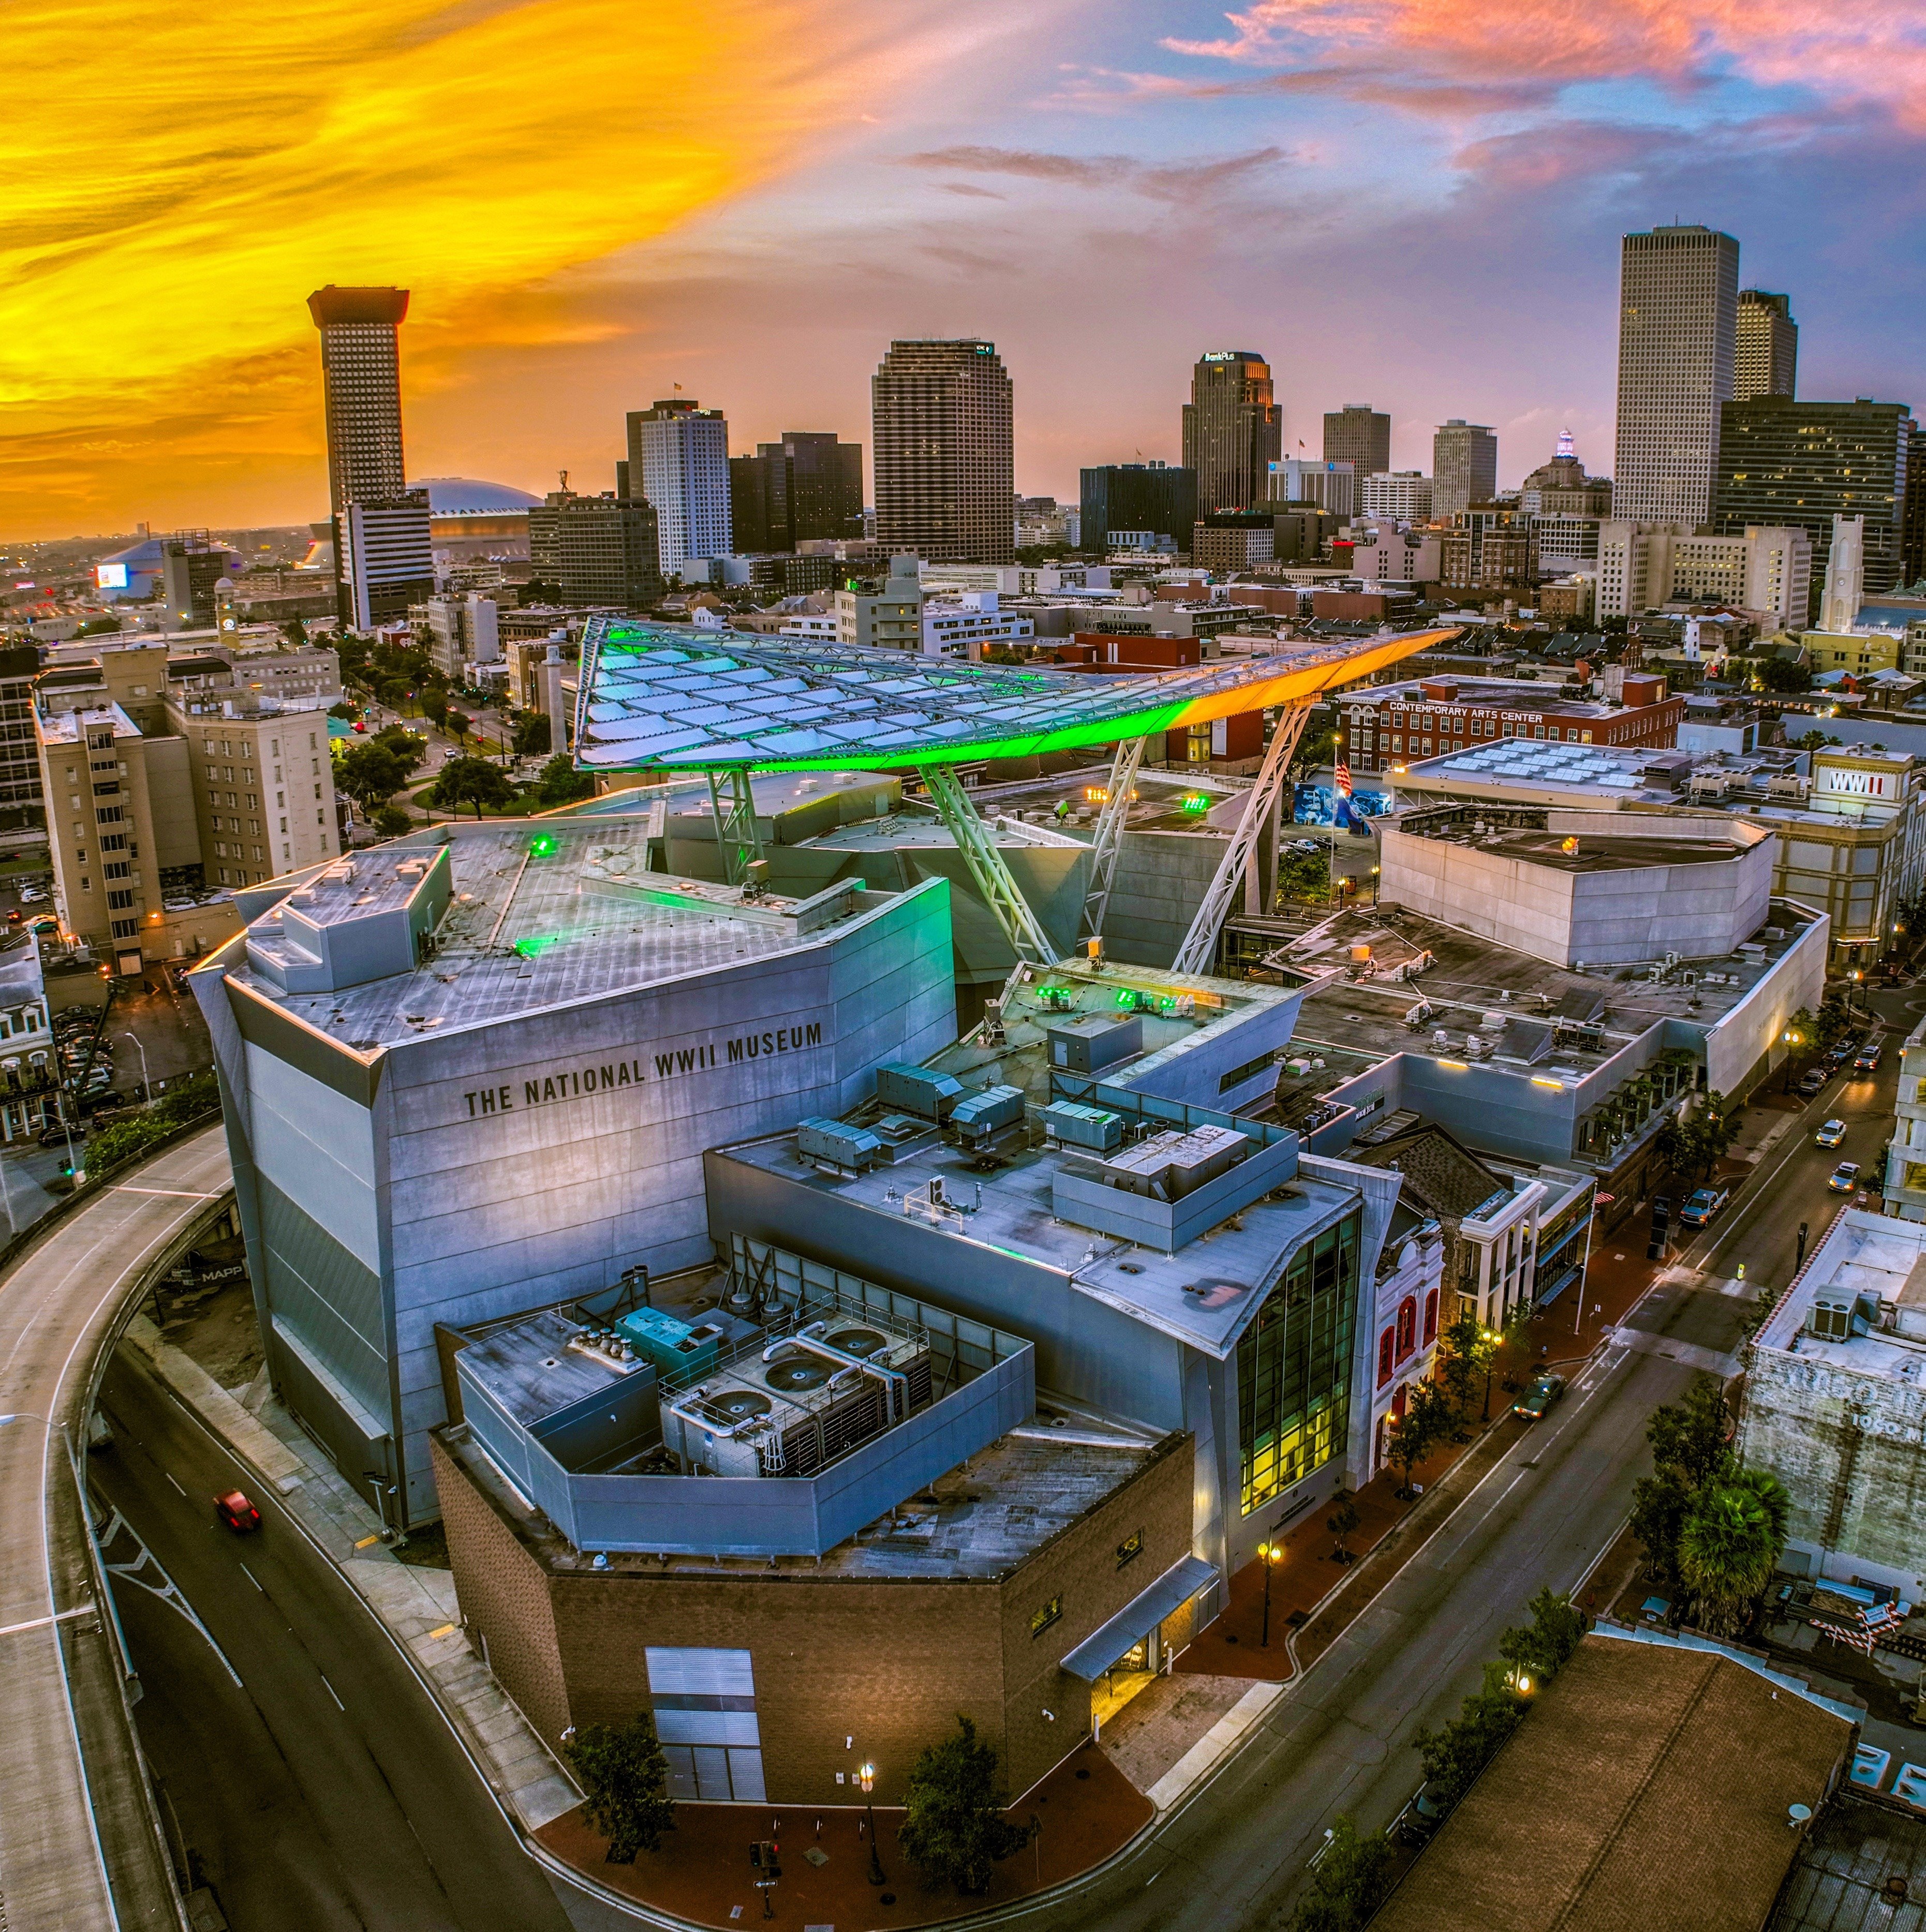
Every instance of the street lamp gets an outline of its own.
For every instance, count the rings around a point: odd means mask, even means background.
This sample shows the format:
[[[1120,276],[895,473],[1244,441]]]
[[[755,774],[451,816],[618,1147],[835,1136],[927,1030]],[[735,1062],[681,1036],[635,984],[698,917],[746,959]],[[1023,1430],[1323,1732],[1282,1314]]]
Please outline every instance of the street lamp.
[[[873,1804],[875,1768],[872,1762],[865,1762],[857,1772],[860,1784],[865,1796],[868,1819],[868,1832],[870,1844],[870,1867],[868,1881],[873,1886],[881,1886],[887,1881],[880,1861]]]
[[[1490,1420],[1489,1400],[1496,1351],[1503,1338],[1501,1332],[1486,1328],[1480,1331],[1486,1349],[1486,1376],[1482,1421],[1488,1424]]]
[[[1374,864],[1370,869],[1373,896],[1372,902],[1374,908],[1378,903],[1381,866]]]
[[[1783,1042],[1789,1048],[1785,1078],[1782,1085],[1782,1091],[1789,1092],[1795,1052],[1803,1042],[1803,1036],[1796,1030],[1788,1027],[1782,1036]]]
[[[132,1032],[123,1032],[118,1036],[129,1040],[136,1045],[142,1068],[142,1085],[149,1102],[152,1096],[152,1089],[142,1042]]]
[[[1270,1604],[1271,1574],[1274,1566],[1282,1559],[1284,1552],[1281,1545],[1268,1540],[1258,1545],[1258,1555],[1264,1566],[1263,1610],[1261,1647],[1268,1647]]]

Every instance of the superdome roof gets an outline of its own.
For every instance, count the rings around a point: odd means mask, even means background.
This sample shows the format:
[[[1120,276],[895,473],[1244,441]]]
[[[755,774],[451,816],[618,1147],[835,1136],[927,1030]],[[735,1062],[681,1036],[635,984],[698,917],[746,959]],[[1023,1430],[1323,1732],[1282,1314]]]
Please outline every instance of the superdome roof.
[[[150,536],[99,560],[103,563],[118,563],[138,568],[158,568],[163,561],[165,550],[162,538]]]
[[[448,515],[510,513],[524,510],[542,502],[541,497],[508,485],[461,477],[434,477],[416,479],[409,487],[428,490],[431,515]]]

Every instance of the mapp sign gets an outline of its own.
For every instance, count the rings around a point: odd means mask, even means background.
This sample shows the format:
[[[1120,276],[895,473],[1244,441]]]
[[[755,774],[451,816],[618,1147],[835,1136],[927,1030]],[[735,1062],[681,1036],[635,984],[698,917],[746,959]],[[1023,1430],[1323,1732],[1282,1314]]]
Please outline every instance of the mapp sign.
[[[534,1076],[511,1082],[464,1093],[467,1119],[473,1119],[593,1096],[613,1090],[670,1079],[700,1071],[773,1058],[822,1046],[824,1030],[820,1021],[760,1030],[687,1047],[581,1064]]]

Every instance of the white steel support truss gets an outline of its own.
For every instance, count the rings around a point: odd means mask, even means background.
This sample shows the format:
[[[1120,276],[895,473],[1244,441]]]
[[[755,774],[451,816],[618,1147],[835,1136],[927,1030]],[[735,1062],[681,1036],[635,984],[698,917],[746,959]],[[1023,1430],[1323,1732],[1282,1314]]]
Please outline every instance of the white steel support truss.
[[[1310,716],[1308,705],[1294,705],[1281,710],[1243,818],[1232,838],[1173,964],[1172,970],[1182,975],[1209,973],[1214,964],[1222,926],[1247,872],[1257,866],[1264,832],[1275,822],[1289,766]]]
[[[1120,740],[1116,746],[1106,801],[1100,814],[1093,842],[1088,888],[1079,929],[1080,938],[1100,938],[1136,780],[1148,740],[1137,737]]]
[[[718,852],[726,884],[740,887],[746,878],[748,864],[760,857],[760,848],[748,771],[741,767],[710,768],[706,771]]]
[[[952,766],[928,764],[916,767],[932,800],[950,832],[975,884],[1020,961],[1043,965],[1057,964],[1060,956],[1024,898],[994,838]]]

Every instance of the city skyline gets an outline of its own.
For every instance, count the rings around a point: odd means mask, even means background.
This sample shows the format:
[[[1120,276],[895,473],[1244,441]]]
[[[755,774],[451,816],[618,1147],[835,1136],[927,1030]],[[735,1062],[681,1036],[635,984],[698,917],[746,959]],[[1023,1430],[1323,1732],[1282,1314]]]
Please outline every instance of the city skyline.
[[[1894,20],[1883,38],[1773,6],[1765,20],[1706,0],[1661,20],[1625,4],[1595,11],[1582,36],[1528,8],[1494,30],[1450,10],[1425,30],[1394,0],[1352,10],[1176,5],[1134,20],[1070,2],[937,25],[899,0],[870,0],[832,16],[792,4],[712,9],[700,34],[567,0],[550,16],[512,0],[476,16],[410,6],[382,20],[329,16],[330,62],[306,59],[317,22],[296,8],[189,103],[145,101],[131,84],[56,56],[64,16],[22,23],[22,58],[57,80],[22,112],[30,199],[17,212],[4,302],[0,530],[20,537],[184,524],[294,521],[321,514],[326,484],[301,298],[327,280],[413,288],[405,400],[422,472],[476,474],[542,490],[560,466],[600,474],[616,455],[606,425],[680,382],[724,410],[745,449],[802,420],[862,440],[868,374],[892,337],[980,333],[997,343],[1017,386],[1018,487],[1070,497],[1083,465],[1177,454],[1174,412],[1198,354],[1241,340],[1276,358],[1287,452],[1318,453],[1322,414],[1362,392],[1394,418],[1394,467],[1420,466],[1431,427],[1454,416],[1495,424],[1514,482],[1569,422],[1592,468],[1610,466],[1617,236],[1678,218],[1738,235],[1753,285],[1789,291],[1802,324],[1804,393],[1910,397],[1918,216],[1904,201],[1918,32]],[[640,60],[660,81],[649,116],[617,100]],[[1157,303],[1117,303],[1114,290],[1149,274]],[[166,28],[141,16],[142,43],[164,64]],[[98,112],[114,121],[113,142],[76,139]],[[95,0],[102,38],[134,23]],[[544,66],[569,84],[531,92],[526,73]],[[1414,342],[1407,303],[1421,295],[1430,313]],[[1889,299],[1856,299],[1876,272]],[[1113,404],[1092,423],[1091,384]]]

